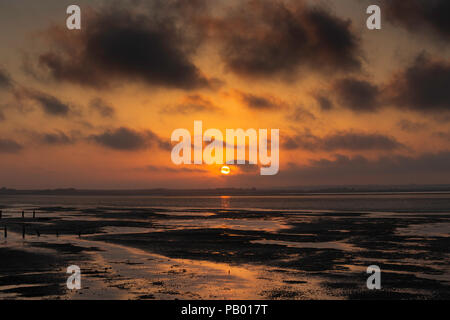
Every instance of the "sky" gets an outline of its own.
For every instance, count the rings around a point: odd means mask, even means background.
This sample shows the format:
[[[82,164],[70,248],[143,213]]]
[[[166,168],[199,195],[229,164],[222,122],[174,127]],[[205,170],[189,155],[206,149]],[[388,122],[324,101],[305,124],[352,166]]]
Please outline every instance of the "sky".
[[[99,189],[270,187],[328,185],[411,184],[450,184],[450,2],[446,0],[326,0],[322,1],[240,0],[131,0],[113,1],[17,0],[0,1],[0,187],[19,188],[78,188]],[[280,129],[280,169],[276,176],[261,176],[258,165],[231,166],[230,175],[221,174],[221,165],[174,165],[171,160],[171,133],[180,127],[193,132],[194,120],[202,120],[204,129]],[[381,30],[370,30],[366,27],[367,7],[373,3],[381,8]],[[81,30],[68,30],[66,8],[73,3],[81,7]]]

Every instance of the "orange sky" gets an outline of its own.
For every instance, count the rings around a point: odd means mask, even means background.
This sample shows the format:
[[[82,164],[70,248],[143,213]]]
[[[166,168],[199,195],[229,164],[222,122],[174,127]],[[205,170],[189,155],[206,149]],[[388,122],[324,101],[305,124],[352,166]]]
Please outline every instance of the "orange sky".
[[[382,30],[369,31],[365,26],[367,2],[363,1],[194,1],[190,5],[176,1],[138,1],[132,6],[125,0],[113,5],[106,1],[77,1],[82,9],[82,31],[65,30],[65,9],[70,1],[42,1],[20,0],[0,4],[0,186],[16,188],[136,188],[271,187],[308,185],[450,183],[449,150],[450,101],[445,90],[450,80],[448,27],[418,17],[419,30],[412,30],[406,22],[407,18],[383,1],[372,1],[382,7]],[[178,128],[188,128],[192,133],[194,120],[202,120],[204,128],[280,129],[280,174],[263,178],[253,166],[232,167],[230,176],[221,175],[219,166],[176,166],[171,162],[169,144],[172,131]]]

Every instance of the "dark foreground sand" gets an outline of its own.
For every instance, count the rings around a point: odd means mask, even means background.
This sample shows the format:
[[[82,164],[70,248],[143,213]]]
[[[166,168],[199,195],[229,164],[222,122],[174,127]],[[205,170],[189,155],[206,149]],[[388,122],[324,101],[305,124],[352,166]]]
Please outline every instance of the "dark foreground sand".
[[[294,212],[253,211],[218,209],[167,210],[146,208],[108,208],[31,207],[26,209],[26,217],[21,219],[21,209],[3,209],[3,217],[0,221],[0,298],[91,299],[323,299],[450,299],[450,259],[449,248],[450,214],[444,212],[400,213]],[[366,286],[366,268],[374,263],[382,269],[382,290],[368,290]],[[67,267],[73,264],[80,266],[82,275],[82,290],[74,291],[66,289]],[[6,225],[9,237],[4,238],[3,229]],[[32,218],[31,209],[36,209],[36,219]],[[21,237],[25,227],[25,240]]]

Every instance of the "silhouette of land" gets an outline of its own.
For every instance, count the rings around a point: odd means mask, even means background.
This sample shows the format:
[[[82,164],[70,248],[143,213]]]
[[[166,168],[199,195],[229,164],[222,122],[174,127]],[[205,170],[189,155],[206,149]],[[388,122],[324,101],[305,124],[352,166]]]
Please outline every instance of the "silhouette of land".
[[[162,188],[148,189],[85,189],[67,188],[45,189],[24,189],[0,188],[0,195],[99,195],[121,195],[125,196],[130,195],[163,195],[167,196],[174,195],[174,196],[181,195],[272,195],[295,194],[326,193],[377,193],[400,192],[450,192],[450,184],[443,184],[441,185],[359,185],[337,186],[315,186],[293,187],[283,187],[267,189],[261,188],[228,188],[194,189],[166,189]]]

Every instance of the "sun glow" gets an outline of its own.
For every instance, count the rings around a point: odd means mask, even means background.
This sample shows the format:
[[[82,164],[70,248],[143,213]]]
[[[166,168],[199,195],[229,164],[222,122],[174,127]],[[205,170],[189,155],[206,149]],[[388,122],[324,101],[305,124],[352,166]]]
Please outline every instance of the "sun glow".
[[[231,171],[229,167],[227,166],[223,166],[221,169],[221,173],[225,175],[231,174],[230,173]]]

